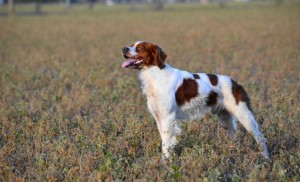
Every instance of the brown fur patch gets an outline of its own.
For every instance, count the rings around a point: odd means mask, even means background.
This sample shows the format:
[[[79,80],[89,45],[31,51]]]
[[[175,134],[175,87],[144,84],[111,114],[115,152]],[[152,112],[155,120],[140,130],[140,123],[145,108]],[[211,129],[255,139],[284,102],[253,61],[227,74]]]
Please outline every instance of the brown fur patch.
[[[194,79],[200,79],[200,76],[197,74],[193,74]]]
[[[217,101],[218,94],[216,92],[212,91],[211,91],[208,96],[208,98],[206,102],[207,106],[212,106],[216,105]]]
[[[216,86],[218,83],[218,79],[217,75],[213,74],[207,74],[207,76],[208,76],[210,81],[213,86]]]
[[[250,100],[247,93],[243,87],[233,80],[231,80],[232,84],[232,93],[235,99],[237,106],[241,100],[242,101],[245,102],[249,110],[252,111],[251,104],[250,105]]]
[[[182,84],[177,90],[175,94],[177,104],[180,106],[184,104],[185,102],[189,102],[192,98],[195,98],[198,94],[198,85],[196,81],[192,79],[184,79]]]

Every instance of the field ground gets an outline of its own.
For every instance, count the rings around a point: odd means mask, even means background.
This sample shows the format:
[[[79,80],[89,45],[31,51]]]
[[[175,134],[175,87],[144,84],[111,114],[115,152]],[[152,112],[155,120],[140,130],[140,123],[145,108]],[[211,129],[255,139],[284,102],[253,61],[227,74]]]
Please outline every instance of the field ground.
[[[44,15],[35,15],[7,17],[0,17],[0,181],[60,181],[109,180],[176,181],[265,181],[300,181],[300,129],[300,10],[300,2],[283,3],[280,7],[267,2],[259,4],[239,5],[229,5],[222,10],[217,6],[181,5],[169,5],[162,11],[153,11],[149,8],[124,6],[106,7],[98,6],[90,12],[84,7],[75,7],[66,13],[51,13],[56,8],[46,6]],[[145,99],[141,92],[136,70],[121,69],[122,58],[120,52],[122,46],[131,44],[134,40],[147,40],[158,43],[168,54],[167,62],[176,67],[194,72],[220,73],[231,76],[245,87],[250,95],[255,115],[266,138],[272,161],[264,161],[254,140],[240,125],[235,141],[230,141],[213,116],[208,116],[201,120],[182,124],[183,135],[178,137],[179,143],[169,167],[161,163],[160,138],[154,121],[147,111]]]

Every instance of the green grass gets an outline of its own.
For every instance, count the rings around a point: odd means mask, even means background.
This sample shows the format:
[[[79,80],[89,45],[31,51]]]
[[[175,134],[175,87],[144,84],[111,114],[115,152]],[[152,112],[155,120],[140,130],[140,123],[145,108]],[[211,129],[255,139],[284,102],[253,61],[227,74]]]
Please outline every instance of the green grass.
[[[120,6],[110,7],[98,6],[91,12],[81,5],[65,13],[52,7],[43,7],[47,14],[39,16],[34,15],[7,17],[0,17],[0,176],[0,181],[14,181],[18,180],[35,181],[69,181],[124,180],[129,181],[137,179],[148,181],[156,180],[181,181],[199,180],[204,181],[258,181],[299,181],[300,175],[299,162],[300,158],[299,135],[300,121],[300,75],[300,3],[292,2],[280,6],[270,3],[230,5],[222,10],[216,6],[180,5],[169,5],[162,11],[152,11],[148,6],[142,6],[134,11],[128,6]],[[158,43],[168,55],[167,62],[176,67],[193,72],[219,73],[231,76],[245,87],[251,97],[254,113],[266,138],[272,161],[268,162],[263,159],[253,138],[240,126],[237,138],[233,141],[228,140],[223,129],[218,125],[216,118],[208,116],[201,120],[181,124],[183,133],[176,148],[176,154],[168,167],[160,162],[160,138],[154,120],[147,111],[145,98],[142,94],[136,71],[120,68],[123,59],[120,53],[122,46],[130,44],[136,40],[146,40]]]

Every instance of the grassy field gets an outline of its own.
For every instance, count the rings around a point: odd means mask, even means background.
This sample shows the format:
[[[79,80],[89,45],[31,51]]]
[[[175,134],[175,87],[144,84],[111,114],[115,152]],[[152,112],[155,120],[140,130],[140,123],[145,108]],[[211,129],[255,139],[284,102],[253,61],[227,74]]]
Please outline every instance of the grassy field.
[[[300,38],[300,3],[294,2],[277,6],[271,3],[240,5],[229,5],[223,9],[213,5],[208,6],[190,5],[169,5],[162,11],[153,11],[146,7],[138,7],[134,11],[131,6],[98,7],[89,12],[86,7],[75,7],[67,12],[55,12],[55,7],[44,7],[45,14],[8,17],[0,17],[0,181],[75,181],[120,180],[165,181],[300,181],[300,175]],[[147,111],[145,98],[142,94],[136,71],[121,68],[122,61],[121,50],[122,46],[129,45],[136,40],[146,40],[158,43],[168,55],[167,62],[176,67],[194,72],[203,72],[230,75],[245,87],[251,97],[254,113],[266,138],[272,161],[267,161],[263,159],[253,138],[240,125],[237,137],[231,142],[213,116],[207,116],[203,119],[182,124],[183,133],[179,138],[179,143],[172,161],[168,167],[161,163],[160,137],[154,120]]]

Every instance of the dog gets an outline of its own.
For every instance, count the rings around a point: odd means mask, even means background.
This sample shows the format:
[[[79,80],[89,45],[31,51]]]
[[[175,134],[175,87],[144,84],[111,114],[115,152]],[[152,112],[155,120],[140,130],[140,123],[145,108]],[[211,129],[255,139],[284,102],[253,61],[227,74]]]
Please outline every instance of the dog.
[[[130,68],[140,70],[140,79],[142,83],[142,89],[147,98],[147,105],[148,109],[154,118],[156,122],[162,141],[162,148],[163,158],[168,159],[171,154],[173,149],[177,142],[176,138],[181,132],[178,120],[192,120],[201,118],[207,113],[211,113],[217,117],[219,122],[226,129],[228,137],[232,139],[237,131],[237,125],[236,121],[238,120],[254,138],[261,148],[263,156],[267,159],[270,159],[266,144],[266,140],[260,131],[257,123],[253,115],[248,95],[244,88],[228,76],[214,74],[196,73],[192,73],[174,68],[165,63],[167,56],[165,52],[157,45],[149,42],[142,41],[138,41],[129,46],[122,47],[122,53],[126,61],[122,63],[122,68]]]

